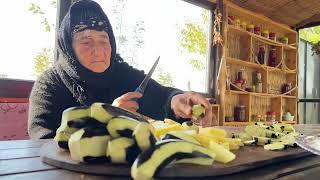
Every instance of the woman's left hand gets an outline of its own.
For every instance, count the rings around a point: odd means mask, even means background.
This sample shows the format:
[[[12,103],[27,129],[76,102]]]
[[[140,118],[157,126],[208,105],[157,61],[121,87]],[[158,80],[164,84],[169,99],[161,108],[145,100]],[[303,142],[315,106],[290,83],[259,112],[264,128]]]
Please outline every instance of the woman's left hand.
[[[171,102],[171,108],[177,117],[178,118],[192,118],[192,106],[198,104],[202,104],[205,108],[205,116],[199,119],[200,123],[201,126],[206,127],[219,124],[216,122],[212,122],[213,120],[212,108],[208,100],[200,94],[192,92],[186,92],[186,93],[173,96]]]

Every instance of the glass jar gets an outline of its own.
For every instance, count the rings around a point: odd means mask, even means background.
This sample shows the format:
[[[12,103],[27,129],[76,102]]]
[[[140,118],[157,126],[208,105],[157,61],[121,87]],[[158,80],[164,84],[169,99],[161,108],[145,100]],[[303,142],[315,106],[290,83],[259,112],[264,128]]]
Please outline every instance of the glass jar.
[[[288,92],[292,89],[292,84],[291,83],[288,83],[284,84],[282,88],[282,92],[283,94],[286,93],[288,94],[286,95],[291,95],[291,93],[287,93]]]
[[[267,30],[263,30],[262,35],[263,37],[268,38],[269,38],[269,31]]]
[[[254,33],[258,35],[261,35],[261,27],[257,25],[254,27]]]
[[[258,57],[258,61],[260,64],[264,64],[266,62],[264,61],[265,55],[265,48],[262,46],[259,47]]]
[[[284,36],[281,38],[281,42],[285,44],[288,44],[288,37]]]
[[[247,31],[253,33],[254,33],[254,25],[253,24],[249,24],[247,27]]]
[[[257,82],[256,84],[256,88],[255,89],[257,93],[262,93],[263,92],[263,88],[262,85],[263,87],[262,82]]]
[[[276,52],[276,48],[272,46],[270,51],[269,54],[269,66],[274,67],[276,67],[276,59],[277,57]]]
[[[247,28],[247,23],[246,22],[242,22],[241,24],[241,28],[242,30],[246,30]]]
[[[272,32],[270,32],[269,35],[269,39],[274,40],[275,42],[276,38],[276,33]]]
[[[233,122],[234,121],[234,117],[232,116],[226,116],[225,118],[225,122]]]
[[[245,74],[244,69],[241,69],[238,71],[237,80],[244,80],[245,78],[244,72]]]
[[[246,120],[246,113],[245,106],[243,105],[237,105],[236,107],[235,105],[234,114],[234,120],[236,121],[245,122]]]
[[[236,18],[235,21],[235,26],[239,28],[240,28],[241,24],[241,22],[240,18]]]
[[[267,121],[275,121],[276,119],[276,112],[272,111],[268,111],[270,112],[267,112]]]
[[[235,17],[231,15],[229,15],[228,18],[228,24],[230,25],[234,25],[235,24],[234,20],[235,22]]]

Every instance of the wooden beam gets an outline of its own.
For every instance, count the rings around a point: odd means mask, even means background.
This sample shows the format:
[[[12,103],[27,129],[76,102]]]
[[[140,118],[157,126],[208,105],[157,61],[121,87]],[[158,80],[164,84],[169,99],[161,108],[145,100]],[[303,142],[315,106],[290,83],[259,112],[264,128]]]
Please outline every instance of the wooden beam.
[[[25,80],[7,79],[0,79],[0,97],[7,98],[28,98],[32,88],[34,82],[32,81]]]
[[[201,7],[205,8],[209,10],[212,10],[214,8],[215,4],[215,3],[208,0],[182,0],[184,1],[195,5]]]
[[[60,26],[61,23],[64,17],[68,11],[71,4],[73,0],[58,0],[57,2],[57,6],[56,23],[55,42],[54,59],[56,62],[57,60],[59,55],[58,48],[58,43],[57,39]]]

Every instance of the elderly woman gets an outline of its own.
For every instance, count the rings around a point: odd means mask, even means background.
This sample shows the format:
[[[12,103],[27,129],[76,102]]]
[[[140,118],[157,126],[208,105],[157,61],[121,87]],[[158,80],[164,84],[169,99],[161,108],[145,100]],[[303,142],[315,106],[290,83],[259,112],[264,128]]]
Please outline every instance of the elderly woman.
[[[30,96],[30,107],[28,127],[29,133],[32,139],[47,138],[53,138],[57,129],[60,125],[60,121],[63,111],[67,108],[75,106],[90,105],[95,102],[102,102],[126,109],[133,112],[137,112],[158,120],[166,118],[191,118],[191,104],[202,104],[206,109],[206,115],[201,121],[204,126],[211,122],[212,116],[212,111],[209,103],[205,98],[198,94],[191,92],[184,92],[180,90],[163,86],[153,80],[150,81],[144,95],[134,92],[146,75],[143,72],[133,68],[123,61],[121,57],[116,53],[116,43],[110,22],[100,6],[96,2],[89,0],[84,0],[73,3],[61,24],[58,36],[59,51],[60,53],[58,61],[49,69],[43,73],[35,83]],[[130,99],[139,98],[138,103]]]

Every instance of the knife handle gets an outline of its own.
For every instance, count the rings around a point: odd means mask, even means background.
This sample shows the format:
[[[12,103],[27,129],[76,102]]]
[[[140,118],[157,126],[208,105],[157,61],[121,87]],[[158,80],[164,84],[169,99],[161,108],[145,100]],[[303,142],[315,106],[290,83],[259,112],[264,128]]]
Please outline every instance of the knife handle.
[[[142,88],[141,90],[141,87],[139,87],[133,92],[137,92],[142,94],[142,96],[144,92]],[[136,101],[137,103],[138,99],[139,98],[132,98],[131,101]]]

